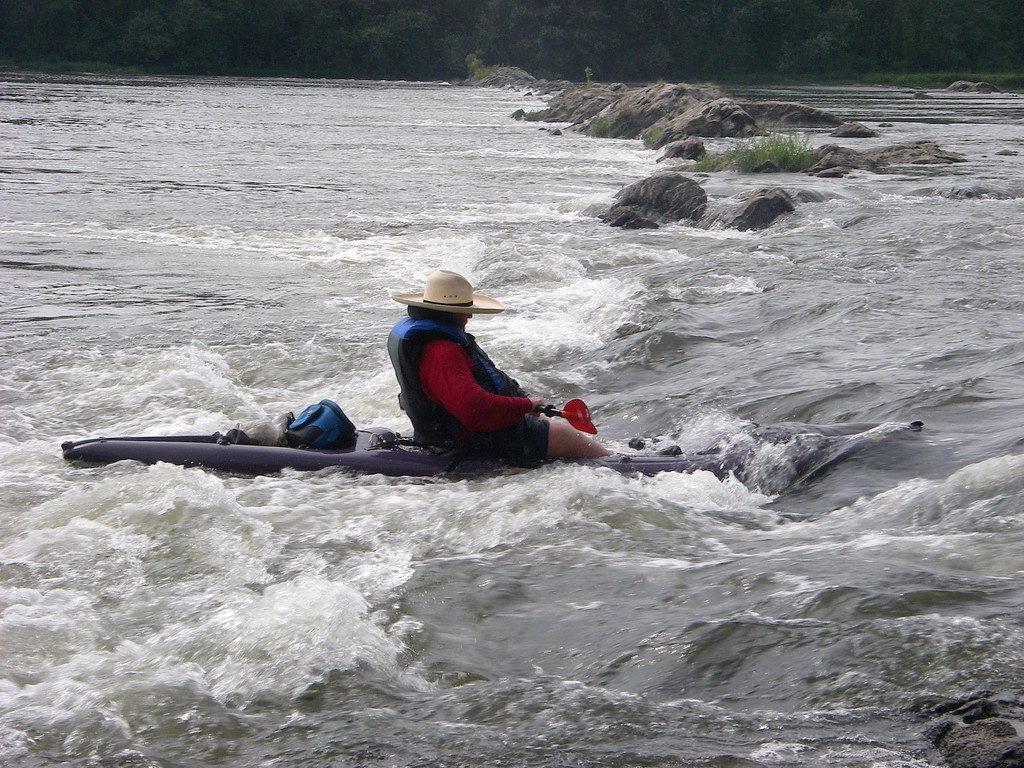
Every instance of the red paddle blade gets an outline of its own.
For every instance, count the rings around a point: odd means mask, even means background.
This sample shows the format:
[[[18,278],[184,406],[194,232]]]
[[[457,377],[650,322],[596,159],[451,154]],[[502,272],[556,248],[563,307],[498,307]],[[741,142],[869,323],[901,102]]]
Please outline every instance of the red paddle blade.
[[[567,402],[563,408],[561,414],[575,429],[590,434],[597,434],[597,430],[591,420],[589,409],[583,401],[578,399],[574,399]]]

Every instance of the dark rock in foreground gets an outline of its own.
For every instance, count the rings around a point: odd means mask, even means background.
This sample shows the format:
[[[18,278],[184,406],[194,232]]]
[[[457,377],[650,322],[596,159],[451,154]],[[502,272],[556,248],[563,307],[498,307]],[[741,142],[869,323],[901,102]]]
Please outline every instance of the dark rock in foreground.
[[[780,217],[795,210],[796,206],[792,197],[784,190],[772,187],[759,190],[746,198],[742,203],[738,210],[723,222],[728,227],[744,231],[758,230],[765,229]]]
[[[743,198],[739,204],[725,214],[714,215],[702,222],[708,207],[708,199],[705,191],[696,181],[680,173],[670,172],[657,174],[630,185],[621,190],[611,208],[599,218],[611,226],[627,229],[655,229],[662,224],[686,221],[706,227],[716,225],[745,231],[765,229],[780,217],[795,210],[796,205],[792,197],[784,190],[772,187],[762,189]]]
[[[748,192],[735,198],[715,201],[700,226],[709,229],[725,228],[743,231],[757,231],[766,229],[782,217],[794,211],[797,207],[795,197],[788,192],[778,187],[766,187],[753,192]]]
[[[657,228],[659,224],[685,220],[697,221],[702,217],[707,207],[707,196],[703,188],[696,182],[683,174],[671,172],[654,175],[625,187],[616,197],[616,203],[600,218],[611,226],[631,229],[648,228]]]
[[[928,714],[936,718],[925,731],[925,736],[940,753],[950,768],[1021,768],[1024,764],[1024,738],[1020,735],[1024,730],[1024,703],[1017,696],[1000,696],[984,690],[962,700],[948,702],[933,708]]]

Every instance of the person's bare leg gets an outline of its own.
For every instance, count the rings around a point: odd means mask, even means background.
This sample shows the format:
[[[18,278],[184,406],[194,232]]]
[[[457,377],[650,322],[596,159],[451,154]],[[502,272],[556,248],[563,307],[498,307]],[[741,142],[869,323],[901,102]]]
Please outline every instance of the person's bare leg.
[[[547,449],[547,458],[571,458],[600,457],[609,455],[614,452],[600,443],[590,438],[584,433],[576,430],[568,422],[552,420],[549,424],[549,431]]]

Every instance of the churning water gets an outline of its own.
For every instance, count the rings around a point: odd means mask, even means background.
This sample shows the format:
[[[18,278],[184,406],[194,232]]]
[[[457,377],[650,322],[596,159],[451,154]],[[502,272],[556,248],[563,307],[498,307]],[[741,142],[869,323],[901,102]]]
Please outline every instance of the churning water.
[[[881,87],[760,92],[819,106],[880,129],[861,148],[929,137],[968,162],[830,179],[801,176],[699,178],[718,206],[767,182],[817,198],[761,233],[668,226],[656,231],[613,231],[594,216],[621,187],[663,167],[638,142],[593,139],[508,118],[542,104],[526,94],[427,84],[6,75],[0,78],[0,345],[0,532],[0,759],[3,765],[212,766],[672,765],[902,766],[931,764],[918,711],[923,703],[1024,681],[1024,276],[1024,100],[1014,95],[911,94]],[[810,486],[779,494],[698,473],[635,479],[567,464],[473,480],[408,481],[330,473],[241,478],[164,465],[71,466],[60,457],[61,440],[105,434],[212,432],[331,396],[359,423],[409,431],[383,345],[402,309],[388,294],[416,289],[433,267],[456,269],[511,307],[503,316],[474,318],[471,327],[499,363],[551,403],[584,397],[604,438],[662,437],[692,448],[749,423],[926,421],[924,432],[851,459]]]

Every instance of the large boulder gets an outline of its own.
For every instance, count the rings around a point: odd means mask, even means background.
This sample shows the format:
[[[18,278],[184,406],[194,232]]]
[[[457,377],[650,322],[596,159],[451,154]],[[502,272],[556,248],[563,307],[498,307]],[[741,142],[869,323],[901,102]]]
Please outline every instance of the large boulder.
[[[829,112],[802,104],[790,102],[742,100],[737,103],[764,129],[819,128],[835,128],[842,124],[843,120]]]
[[[657,174],[629,185],[619,192],[614,205],[600,218],[612,226],[626,228],[655,228],[659,225],[683,220],[698,221],[707,209],[707,195],[703,188],[694,180],[680,173],[671,172]]]
[[[659,83],[645,87],[630,89],[583,124],[580,129],[592,136],[620,138],[638,138],[649,128],[660,120],[666,119],[686,111],[695,106],[722,97],[721,91],[712,86],[663,83]]]
[[[726,98],[719,98],[706,103],[696,105],[679,115],[658,121],[646,133],[647,143],[654,148],[659,148],[673,142],[689,137],[719,138],[730,137],[747,137],[757,132],[757,126],[753,118],[736,102]]]
[[[762,189],[745,197],[738,208],[722,219],[722,224],[727,227],[745,231],[765,229],[782,216],[795,210],[795,203],[793,199],[786,191],[773,187]]]

